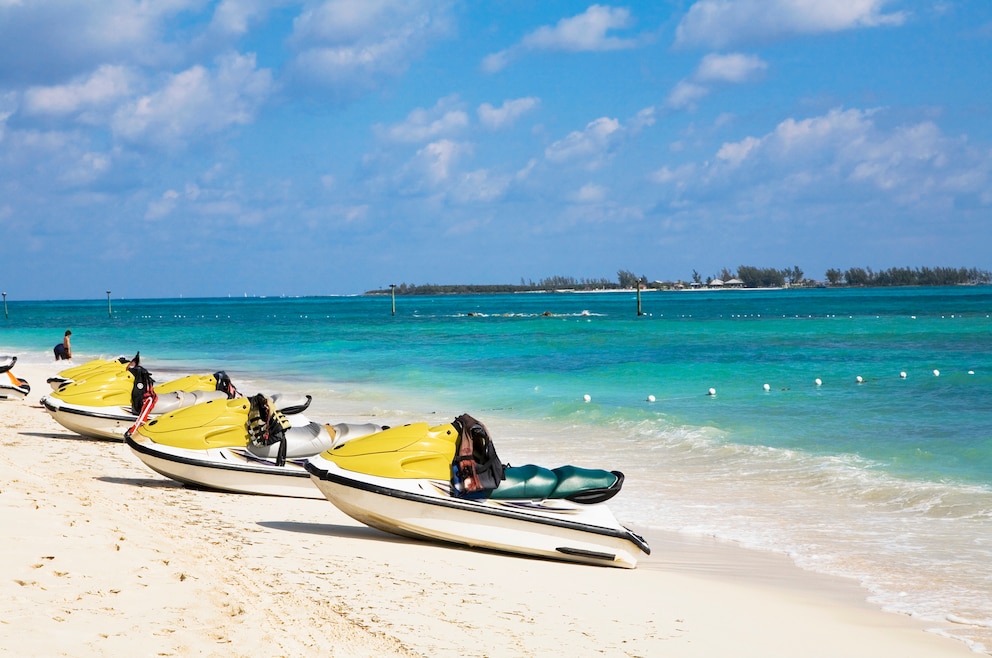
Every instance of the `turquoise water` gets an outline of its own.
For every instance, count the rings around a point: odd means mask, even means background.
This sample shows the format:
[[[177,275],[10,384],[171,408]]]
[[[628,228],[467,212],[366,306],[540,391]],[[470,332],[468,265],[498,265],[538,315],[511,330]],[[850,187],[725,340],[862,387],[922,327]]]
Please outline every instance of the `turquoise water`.
[[[639,318],[634,293],[577,293],[397,298],[393,317],[389,297],[115,300],[109,317],[106,299],[80,302],[8,302],[9,318],[0,322],[0,352],[16,353],[23,361],[51,364],[51,349],[67,327],[73,330],[74,363],[139,351],[160,382],[180,373],[226,369],[243,390],[301,390],[315,396],[309,415],[318,420],[373,415],[385,422],[446,420],[467,410],[490,426],[504,462],[564,462],[621,469],[628,475],[625,491],[610,504],[620,518],[637,526],[716,536],[760,549],[787,553],[804,568],[858,578],[883,607],[920,616],[982,650],[992,638],[992,287],[896,289],[645,292]]]

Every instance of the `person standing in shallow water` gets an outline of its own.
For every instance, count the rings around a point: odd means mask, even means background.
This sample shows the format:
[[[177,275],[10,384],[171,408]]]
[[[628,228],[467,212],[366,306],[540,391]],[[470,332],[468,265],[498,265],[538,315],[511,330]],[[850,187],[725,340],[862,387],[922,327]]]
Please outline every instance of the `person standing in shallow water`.
[[[68,360],[72,358],[70,340],[71,330],[66,330],[62,343],[58,344],[54,347],[54,352],[56,361],[61,360]]]

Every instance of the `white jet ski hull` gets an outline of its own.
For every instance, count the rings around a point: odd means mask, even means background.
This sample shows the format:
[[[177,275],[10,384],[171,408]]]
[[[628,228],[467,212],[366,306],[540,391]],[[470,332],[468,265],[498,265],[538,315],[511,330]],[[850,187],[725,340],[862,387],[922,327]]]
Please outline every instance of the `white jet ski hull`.
[[[157,443],[139,431],[125,436],[125,441],[135,455],[148,467],[159,474],[187,485],[236,493],[320,499],[324,496],[313,484],[305,465],[308,457],[330,447],[335,442],[380,431],[382,426],[371,424],[354,424],[342,423],[334,425],[335,437],[331,437],[326,427],[312,422],[300,413],[290,417],[293,428],[309,435],[307,440],[314,446],[306,455],[289,455],[282,466],[277,464],[278,445],[256,450],[246,446],[230,446],[199,449],[184,448]]]
[[[307,467],[317,487],[329,501],[350,517],[372,527],[394,534],[422,539],[429,539],[517,554],[596,565],[635,568],[640,555],[650,553],[643,539],[620,524],[604,504],[579,504],[564,499],[538,500],[467,498],[452,496],[450,482],[425,479],[403,479],[382,477],[346,470],[318,455],[309,459]]]

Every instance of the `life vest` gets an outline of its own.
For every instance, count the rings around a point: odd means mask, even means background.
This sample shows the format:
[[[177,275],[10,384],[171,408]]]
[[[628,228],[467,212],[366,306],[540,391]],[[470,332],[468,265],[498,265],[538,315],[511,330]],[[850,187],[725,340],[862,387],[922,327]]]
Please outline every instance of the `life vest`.
[[[215,387],[217,391],[225,393],[229,399],[234,399],[240,397],[241,395],[225,371],[217,371],[213,375],[217,382]]]
[[[135,414],[141,414],[143,408],[148,400],[153,407],[155,401],[157,401],[157,395],[154,391],[154,380],[150,372],[140,365],[135,364],[129,366],[127,369],[132,375],[134,379],[131,395],[131,400],[132,412]]]
[[[460,438],[452,466],[452,485],[460,495],[495,490],[504,479],[504,466],[499,459],[487,430],[483,424],[466,413],[455,419],[454,423],[460,433]]]
[[[286,431],[291,427],[290,423],[283,413],[277,410],[269,399],[262,394],[257,394],[249,398],[250,406],[246,427],[250,442],[254,445],[261,447],[271,445],[279,441],[276,466],[285,466],[287,446]]]

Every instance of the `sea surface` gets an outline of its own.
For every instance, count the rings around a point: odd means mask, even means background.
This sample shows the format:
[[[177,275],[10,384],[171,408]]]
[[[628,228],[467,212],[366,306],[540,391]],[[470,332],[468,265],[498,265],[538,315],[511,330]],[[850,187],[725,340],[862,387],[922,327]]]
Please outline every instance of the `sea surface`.
[[[943,288],[677,291],[641,293],[641,316],[635,292],[396,297],[362,297],[190,299],[32,302],[7,299],[7,317],[0,319],[0,349],[28,363],[52,364],[52,348],[70,328],[75,363],[137,353],[159,382],[187,373],[226,370],[244,393],[296,391],[314,395],[309,417],[326,422],[373,417],[386,424],[424,420],[441,424],[466,411],[487,424],[503,462],[580,465],[625,471],[624,491],[609,503],[617,517],[639,530],[658,529],[727,540],[749,548],[789,555],[802,569],[854,578],[870,591],[873,603],[926,620],[932,629],[964,640],[978,652],[992,651],[992,286]]]

